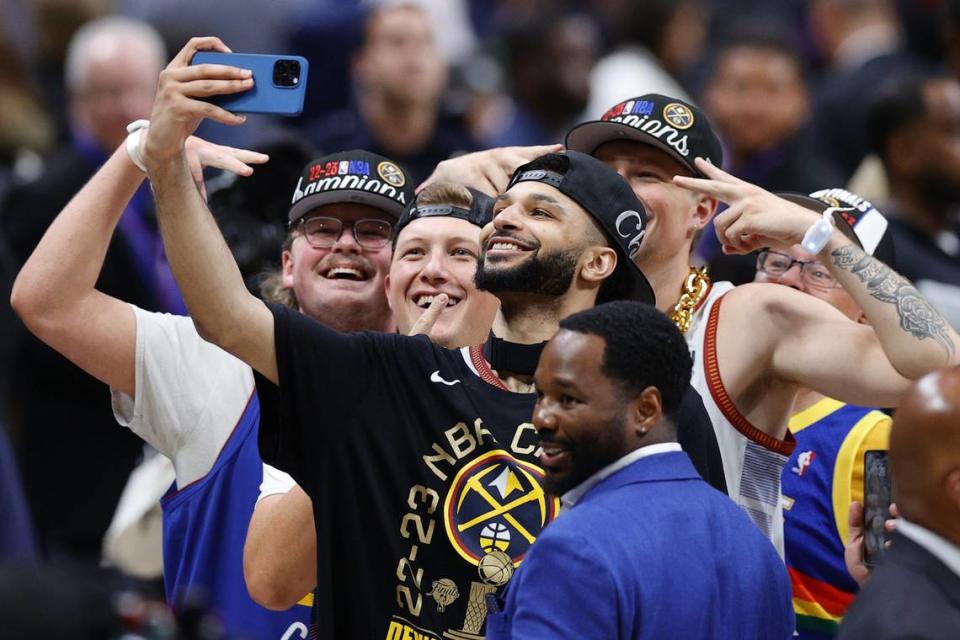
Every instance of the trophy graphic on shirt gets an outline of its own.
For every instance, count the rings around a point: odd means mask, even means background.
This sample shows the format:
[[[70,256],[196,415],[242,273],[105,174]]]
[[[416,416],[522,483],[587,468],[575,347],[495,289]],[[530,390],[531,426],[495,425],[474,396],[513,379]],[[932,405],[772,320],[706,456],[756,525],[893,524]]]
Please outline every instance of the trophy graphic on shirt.
[[[460,630],[448,630],[442,635],[453,640],[483,640],[482,630],[487,614],[486,595],[494,592],[510,580],[514,571],[514,566],[510,556],[497,546],[490,545],[478,565],[478,572],[482,582],[472,582],[463,625]]]
[[[559,506],[557,501],[546,494],[539,481],[545,473],[534,465],[518,460],[502,449],[487,452],[472,460],[456,474],[444,501],[445,528],[452,546],[463,559],[477,567],[479,579],[471,581],[468,590],[464,585],[461,592],[467,595],[463,623],[459,629],[448,629],[442,635],[449,640],[482,640],[488,611],[486,600],[513,577],[515,564],[520,562],[540,531],[553,519]]]

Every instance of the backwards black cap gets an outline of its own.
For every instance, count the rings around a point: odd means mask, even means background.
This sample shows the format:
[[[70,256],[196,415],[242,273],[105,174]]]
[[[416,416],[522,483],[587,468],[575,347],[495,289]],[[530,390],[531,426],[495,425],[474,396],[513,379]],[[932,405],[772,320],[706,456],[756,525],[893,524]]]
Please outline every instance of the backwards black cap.
[[[655,296],[652,288],[644,275],[633,261],[645,234],[646,212],[629,185],[620,175],[592,156],[575,151],[547,154],[517,168],[506,190],[521,182],[534,181],[548,184],[576,202],[595,219],[609,239],[619,257],[613,277],[623,279],[630,284],[626,298],[654,304]],[[597,302],[606,302],[612,299],[605,297]]]
[[[395,227],[394,238],[398,237],[403,228],[416,219],[431,217],[451,217],[464,220],[482,228],[492,219],[492,210],[494,199],[487,195],[470,187],[466,187],[472,197],[470,209],[444,204],[437,204],[419,205],[416,199],[405,209]]]
[[[397,218],[414,198],[414,190],[411,178],[399,165],[380,155],[361,150],[353,150],[327,155],[306,165],[294,191],[289,212],[289,222],[293,223],[310,211],[323,205],[341,203],[355,203],[369,205]]]
[[[566,148],[592,155],[601,144],[618,140],[630,140],[658,147],[687,167],[696,175],[703,176],[693,163],[696,157],[708,159],[716,166],[722,166],[723,155],[721,144],[704,113],[697,107],[684,101],[659,94],[646,94],[619,103],[608,110],[601,119],[580,124],[569,131],[565,141]]]

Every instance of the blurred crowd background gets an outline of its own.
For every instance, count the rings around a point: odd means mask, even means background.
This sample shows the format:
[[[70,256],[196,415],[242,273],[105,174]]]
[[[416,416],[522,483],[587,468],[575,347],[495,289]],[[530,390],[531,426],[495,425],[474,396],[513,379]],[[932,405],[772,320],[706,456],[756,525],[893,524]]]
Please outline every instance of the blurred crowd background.
[[[0,310],[0,559],[34,559],[58,566],[95,566],[101,563],[103,539],[131,471],[146,453],[140,440],[113,420],[108,390],[25,332],[6,303],[12,279],[56,214],[126,135],[126,123],[149,116],[158,71],[194,35],[218,35],[236,52],[299,54],[311,62],[303,116],[284,119],[253,117],[241,129],[204,124],[198,134],[214,141],[269,152],[274,159],[248,179],[209,175],[210,205],[253,288],[258,273],[279,254],[288,197],[300,168],[311,155],[362,147],[405,163],[417,180],[424,180],[438,162],[454,154],[495,146],[559,143],[570,125],[600,116],[617,102],[642,93],[659,92],[696,102],[708,112],[725,145],[725,170],[770,190],[801,192],[842,186],[870,199],[892,220],[897,246],[897,266],[960,329],[960,83],[960,1],[944,0],[430,0],[385,3],[392,9],[371,14],[372,3],[335,0],[0,0],[0,279],[4,300]],[[146,187],[130,206],[109,252],[100,288],[149,310],[184,311],[164,263]],[[723,259],[710,232],[698,251],[717,279],[752,280],[754,258]]]

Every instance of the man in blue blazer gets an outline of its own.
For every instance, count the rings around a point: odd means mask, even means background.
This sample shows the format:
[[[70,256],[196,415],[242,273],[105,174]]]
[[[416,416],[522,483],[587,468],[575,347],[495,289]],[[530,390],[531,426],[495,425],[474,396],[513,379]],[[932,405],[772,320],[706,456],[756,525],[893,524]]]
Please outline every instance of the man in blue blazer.
[[[506,638],[761,638],[766,640],[791,638],[794,626],[789,580],[783,563],[770,543],[735,503],[703,482],[676,443],[676,428],[671,419],[690,377],[691,361],[683,336],[662,312],[634,301],[605,304],[568,317],[542,353],[535,376],[538,398],[532,421],[540,434],[546,490],[561,497],[562,513],[537,539],[502,597],[488,596],[487,640]]]

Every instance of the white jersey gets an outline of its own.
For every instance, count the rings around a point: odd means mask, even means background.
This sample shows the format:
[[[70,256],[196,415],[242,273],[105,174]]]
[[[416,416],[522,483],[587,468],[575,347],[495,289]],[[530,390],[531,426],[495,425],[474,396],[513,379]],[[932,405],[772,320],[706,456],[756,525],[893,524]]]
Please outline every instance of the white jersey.
[[[782,557],[784,552],[780,475],[795,445],[793,437],[788,433],[785,441],[773,438],[751,424],[740,412],[729,397],[721,379],[717,362],[716,331],[721,298],[735,286],[727,281],[713,284],[707,296],[694,314],[692,325],[686,336],[693,360],[692,386],[698,391],[713,425],[720,450],[729,495],[772,542]]]

